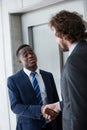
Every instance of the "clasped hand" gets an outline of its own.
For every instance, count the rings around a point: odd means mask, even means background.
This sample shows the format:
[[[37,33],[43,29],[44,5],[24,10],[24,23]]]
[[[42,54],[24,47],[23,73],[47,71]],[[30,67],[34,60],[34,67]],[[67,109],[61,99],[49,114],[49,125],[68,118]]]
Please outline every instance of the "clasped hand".
[[[41,107],[41,112],[43,116],[44,117],[49,120],[53,120],[54,119],[58,116],[59,112],[57,104],[58,103],[55,103],[51,104],[45,105]]]

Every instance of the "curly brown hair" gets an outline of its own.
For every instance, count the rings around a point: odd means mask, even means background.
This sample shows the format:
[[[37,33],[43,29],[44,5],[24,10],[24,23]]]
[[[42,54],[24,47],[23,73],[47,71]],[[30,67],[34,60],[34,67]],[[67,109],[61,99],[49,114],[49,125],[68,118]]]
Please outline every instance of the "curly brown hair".
[[[82,18],[81,15],[76,12],[71,12],[64,10],[61,11],[51,18],[49,22],[50,27],[53,28],[51,27],[55,28],[56,32],[56,36],[60,37],[60,38],[64,37],[68,40],[73,43],[74,42],[76,42],[87,39],[87,35],[85,22]]]

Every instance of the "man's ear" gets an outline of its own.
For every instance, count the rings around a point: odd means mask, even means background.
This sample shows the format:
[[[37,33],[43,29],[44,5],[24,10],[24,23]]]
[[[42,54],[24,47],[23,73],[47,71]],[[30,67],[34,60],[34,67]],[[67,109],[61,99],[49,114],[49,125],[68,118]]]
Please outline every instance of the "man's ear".
[[[20,59],[19,62],[20,63],[21,63]]]
[[[20,59],[21,58],[18,59],[19,63],[22,63]]]

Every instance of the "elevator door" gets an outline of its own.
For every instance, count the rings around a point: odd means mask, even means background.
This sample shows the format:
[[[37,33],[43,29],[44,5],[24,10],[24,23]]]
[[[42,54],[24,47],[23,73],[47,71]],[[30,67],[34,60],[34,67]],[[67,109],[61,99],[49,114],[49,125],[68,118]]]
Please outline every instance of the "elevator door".
[[[58,92],[58,93],[61,99],[60,92],[60,59],[61,61],[60,56],[60,52],[58,42],[57,44],[54,36],[53,33],[49,27],[48,24],[43,24],[35,26],[34,27],[33,25],[32,30],[29,28],[32,32],[31,34],[33,35],[29,35],[29,39],[33,39],[29,41],[31,43],[32,42],[34,50],[37,56],[38,62],[38,66],[42,69],[53,73],[53,74],[55,81]]]

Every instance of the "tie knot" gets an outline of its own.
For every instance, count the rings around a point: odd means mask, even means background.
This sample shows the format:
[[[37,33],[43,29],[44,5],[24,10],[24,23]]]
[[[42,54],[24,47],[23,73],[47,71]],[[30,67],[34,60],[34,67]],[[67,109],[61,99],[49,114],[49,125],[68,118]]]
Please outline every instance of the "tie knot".
[[[37,72],[32,72],[31,71],[30,76],[35,77],[36,73]]]

